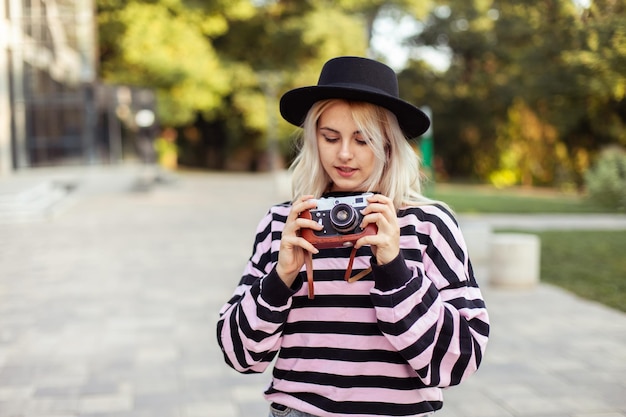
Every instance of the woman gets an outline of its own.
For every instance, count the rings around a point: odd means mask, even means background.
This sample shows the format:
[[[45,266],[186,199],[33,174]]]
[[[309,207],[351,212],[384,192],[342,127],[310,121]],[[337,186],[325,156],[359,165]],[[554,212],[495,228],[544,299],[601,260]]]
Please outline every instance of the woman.
[[[227,363],[239,372],[263,372],[278,355],[273,370],[273,380],[264,395],[271,403],[270,416],[425,416],[442,407],[442,388],[457,384],[476,371],[482,358],[489,332],[488,315],[469,260],[465,242],[454,218],[445,207],[420,195],[419,163],[407,139],[423,134],[431,124],[424,112],[399,98],[395,72],[382,63],[360,57],[339,57],[326,62],[317,85],[288,91],[280,100],[281,115],[290,123],[303,127],[301,150],[292,166],[294,201],[272,207],[258,226],[253,252],[234,295],[221,310],[217,336]],[[354,240],[337,248],[320,245],[305,236],[320,235],[328,225],[308,216],[327,197],[347,196],[371,191],[359,218],[359,227],[374,226],[374,233],[354,233]],[[315,289],[303,284],[314,270]],[[346,269],[364,277],[349,280]]]

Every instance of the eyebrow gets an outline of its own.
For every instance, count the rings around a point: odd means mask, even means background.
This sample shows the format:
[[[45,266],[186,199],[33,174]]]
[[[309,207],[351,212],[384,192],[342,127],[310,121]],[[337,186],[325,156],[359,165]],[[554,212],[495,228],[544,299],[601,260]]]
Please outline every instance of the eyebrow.
[[[330,131],[334,133],[341,133],[337,130],[329,127],[319,127],[319,130],[325,130]],[[361,134],[363,133],[359,130],[357,130],[352,133],[353,137],[355,135]]]

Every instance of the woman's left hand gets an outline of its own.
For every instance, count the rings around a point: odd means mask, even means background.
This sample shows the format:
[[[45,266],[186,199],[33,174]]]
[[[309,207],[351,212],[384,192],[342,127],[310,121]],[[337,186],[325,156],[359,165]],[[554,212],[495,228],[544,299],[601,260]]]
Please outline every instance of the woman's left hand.
[[[373,253],[379,265],[383,265],[389,263],[397,257],[399,253],[400,229],[398,224],[396,211],[392,200],[385,196],[377,194],[367,199],[369,203],[362,211],[364,218],[360,227],[364,227],[370,224],[376,224],[378,231],[376,235],[365,236],[359,239],[355,244],[356,249],[366,245],[370,245]]]

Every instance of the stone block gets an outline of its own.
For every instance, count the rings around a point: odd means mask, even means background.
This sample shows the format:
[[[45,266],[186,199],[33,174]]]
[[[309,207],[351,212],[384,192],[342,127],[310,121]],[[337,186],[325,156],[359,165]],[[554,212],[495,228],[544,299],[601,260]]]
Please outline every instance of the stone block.
[[[540,277],[540,240],[537,235],[522,233],[494,233],[491,240],[490,284],[495,287],[517,288],[518,289],[531,288],[538,284]]]

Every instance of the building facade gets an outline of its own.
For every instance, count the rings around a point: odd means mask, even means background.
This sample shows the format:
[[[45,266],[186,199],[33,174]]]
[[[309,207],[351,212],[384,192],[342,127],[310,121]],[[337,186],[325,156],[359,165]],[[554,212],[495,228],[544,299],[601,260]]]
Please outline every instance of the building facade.
[[[108,119],[112,93],[97,84],[97,43],[94,0],[0,0],[0,175],[31,167],[71,164],[92,164],[120,156],[111,154],[120,151],[113,142],[120,139],[105,131],[111,126]]]

